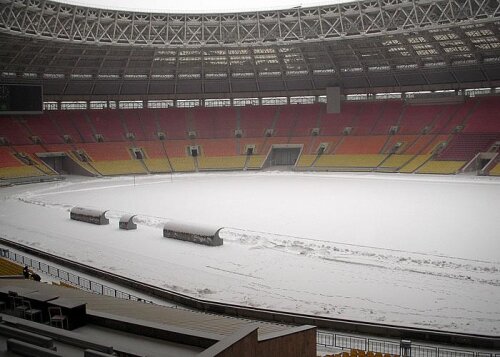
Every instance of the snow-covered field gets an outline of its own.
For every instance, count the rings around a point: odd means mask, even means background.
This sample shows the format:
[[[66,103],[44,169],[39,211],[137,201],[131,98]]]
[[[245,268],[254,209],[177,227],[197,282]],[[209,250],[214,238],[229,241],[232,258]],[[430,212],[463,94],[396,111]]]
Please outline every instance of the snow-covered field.
[[[500,335],[500,180],[492,178],[423,176],[378,174],[290,173],[228,173],[144,176],[94,179],[71,177],[65,181],[4,188],[0,188],[0,236],[122,275],[204,299],[325,316],[493,335]],[[170,219],[227,227],[221,233],[225,244],[220,247],[209,247],[163,238],[162,227]],[[69,209],[75,205],[109,210],[110,226],[98,226],[70,220]],[[138,231],[118,230],[118,219],[124,213],[137,214]]]

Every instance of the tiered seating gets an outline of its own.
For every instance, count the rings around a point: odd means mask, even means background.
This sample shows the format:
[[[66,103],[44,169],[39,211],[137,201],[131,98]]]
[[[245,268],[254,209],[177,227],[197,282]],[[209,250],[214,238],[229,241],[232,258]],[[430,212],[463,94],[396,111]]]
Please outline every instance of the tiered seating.
[[[32,142],[29,137],[30,135],[23,126],[19,122],[19,118],[16,119],[8,117],[0,117],[0,136],[5,138],[12,144],[20,145],[31,144]]]
[[[191,141],[187,140],[171,140],[173,141],[168,141],[164,142],[165,148],[167,153],[170,158],[175,157],[186,157],[187,155],[187,147],[191,145],[192,143]]]
[[[389,136],[380,135],[375,136],[346,136],[342,142],[336,149],[335,152],[337,154],[349,154],[347,155],[356,154],[377,154],[381,152]]]
[[[264,142],[266,138],[262,137],[257,137],[259,138],[246,138],[238,139],[237,142],[237,147],[239,144],[239,153],[243,155],[246,155],[245,149],[247,145],[255,145],[255,147],[254,154],[258,154],[261,155],[268,154],[263,152]]]
[[[430,161],[418,169],[417,173],[426,174],[454,174],[458,172],[466,163],[466,161]]]
[[[371,132],[378,120],[381,116],[384,108],[384,103],[378,103],[374,102],[372,103],[367,103],[363,105],[361,111],[355,121],[355,124],[353,128],[352,135],[370,135]]]
[[[170,163],[174,172],[188,172],[195,171],[195,166],[194,159],[191,157],[175,157],[170,159]]]
[[[500,133],[500,121],[498,115],[500,111],[500,99],[497,97],[493,97],[491,98],[483,98],[479,100],[480,104],[472,114],[468,120],[465,126],[464,131],[466,133]]]
[[[234,137],[234,131],[237,125],[236,120],[236,113],[235,109],[231,107],[217,108],[196,107],[190,110],[188,115],[191,115],[192,119],[192,130],[196,130],[198,138],[225,138]]]
[[[298,105],[288,105],[282,107],[274,127],[274,135],[281,137],[289,137],[293,128],[294,128],[295,124],[298,120]]]
[[[205,169],[226,170],[241,169],[245,166],[246,156],[235,156],[213,157],[208,157],[202,156],[198,158],[198,165],[199,169]]]
[[[405,110],[401,120],[399,124],[399,134],[417,134],[421,133],[425,126],[430,127],[433,122],[437,117],[443,109],[442,106],[436,105],[408,105]]]
[[[456,127],[462,125],[470,113],[473,112],[476,107],[477,101],[469,99],[465,103],[457,105],[459,106],[453,109],[455,109],[449,116],[448,120],[444,119],[438,122],[434,127],[431,133],[437,133],[448,134],[453,133]]]
[[[455,135],[453,139],[446,148],[439,156],[440,160],[468,161],[474,157],[477,153],[487,151],[494,142],[500,139],[500,133],[496,134],[461,134]]]
[[[38,170],[36,166],[22,165],[24,166],[8,167],[0,167],[0,179],[5,179],[20,178],[29,177],[44,176],[44,173],[42,171]]]
[[[146,141],[142,142],[136,142],[137,147],[142,148],[145,155],[144,162],[149,171],[153,173],[158,173],[171,172],[172,170],[162,145],[162,142],[158,141]]]
[[[86,111],[68,111],[67,116],[73,123],[75,128],[82,138],[84,142],[96,142],[94,135],[95,131],[87,119]]]
[[[45,149],[40,145],[24,145],[22,146],[16,146],[14,147],[17,152],[23,153],[27,155],[31,160],[34,164],[33,166],[38,170],[47,175],[52,175],[56,174],[55,172],[42,162],[42,160],[38,158],[37,153],[44,153]]]
[[[23,270],[22,266],[3,258],[0,258],[0,276],[5,276],[22,275]]]
[[[320,119],[321,131],[321,135],[342,135],[345,128],[348,127],[352,127],[353,123],[353,120],[359,112],[360,108],[359,103],[343,103],[341,109],[341,113],[323,113]]]
[[[448,139],[448,135],[422,135],[415,140],[412,144],[405,148],[404,153],[407,154],[414,154],[412,155],[432,153],[435,148],[440,144],[446,142]]]
[[[234,137],[234,130],[236,129],[237,125],[236,119],[237,117],[235,108],[231,107],[224,107],[222,108],[213,108],[214,113],[213,116],[214,134],[214,138],[227,138]]]
[[[139,160],[116,160],[114,161],[103,161],[93,162],[92,165],[103,175],[112,175],[135,174],[143,174],[147,173],[145,169]]]
[[[84,141],[84,140],[75,126],[71,118],[76,115],[74,113],[67,111],[55,111],[53,112],[49,112],[47,113],[53,120],[56,126],[59,128],[62,135],[69,135],[74,142],[80,142]],[[93,142],[93,138],[89,138],[90,141]]]
[[[306,137],[293,137],[289,138],[288,143],[289,144],[294,144],[303,146],[303,150],[302,153],[305,154],[315,153],[318,143],[318,137],[313,137],[310,136]]]
[[[311,167],[311,166],[316,158],[317,158],[317,155],[301,155],[297,161],[296,166],[299,167]]]
[[[78,147],[85,150],[89,157],[94,161],[105,161],[124,160],[128,160],[132,159],[131,155],[128,149],[128,143],[112,143],[104,142],[102,143],[97,143],[79,144]]]
[[[154,173],[167,173],[172,171],[172,168],[169,162],[166,158],[162,159],[147,159],[147,158],[143,160],[149,172]]]
[[[386,153],[390,153],[393,148],[394,148],[396,144],[401,143],[401,145],[398,149],[398,153],[406,152],[405,151],[406,149],[412,147],[418,137],[417,135],[394,135],[389,137],[389,139],[385,145],[385,149],[384,152]]]
[[[395,154],[393,155],[392,155],[379,166],[379,168],[383,168],[387,170],[388,171],[397,171],[406,164],[410,162],[414,157],[414,155],[403,155]]]
[[[122,111],[110,110],[93,110],[87,112],[87,116],[88,116],[97,134],[101,134],[104,138],[104,141],[123,141],[125,138],[124,129],[119,116]]]
[[[307,136],[311,135],[311,130],[318,126],[318,121],[320,113],[322,106],[319,104],[312,104],[310,105],[292,105],[292,107],[297,114],[297,118],[291,132],[291,137]]]
[[[319,157],[314,166],[317,167],[324,167],[352,169],[370,169],[378,167],[383,160],[385,159],[386,155],[323,155]]]
[[[125,126],[128,131],[129,132],[134,134],[136,140],[140,141],[143,140],[150,140],[155,137],[151,136],[156,132],[156,128],[149,137],[146,135],[143,127],[141,121],[140,115],[138,110],[122,110],[121,113]]]
[[[399,101],[388,101],[383,103],[383,113],[377,121],[370,134],[373,135],[381,134],[385,135],[389,133],[391,127],[397,125],[398,121],[403,109],[403,103]]]
[[[9,148],[5,147],[0,147],[0,166],[1,168],[10,167],[16,167],[23,166],[23,164],[14,156],[12,151]]]
[[[495,166],[489,171],[489,175],[494,176],[500,176],[500,162],[497,162]]]
[[[243,136],[248,137],[262,137],[264,134],[266,129],[271,129],[277,111],[277,107],[273,106],[263,106],[259,107],[242,107],[240,110],[240,127],[243,131]]]
[[[162,131],[157,122],[157,117],[160,116],[160,110],[156,109],[144,109],[137,111],[138,115],[140,118],[140,123],[142,127],[145,136],[145,140],[159,140],[157,135],[158,131]]]
[[[266,156],[264,155],[253,155],[249,157],[246,167],[249,169],[261,169],[266,159]]]
[[[32,116],[26,117],[26,124],[30,129],[33,135],[40,137],[43,143],[62,143],[64,142],[63,138],[58,131],[51,119],[47,114],[39,116]]]
[[[196,140],[196,144],[200,145],[202,147],[202,151],[204,156],[213,157],[234,156],[239,154],[236,147],[236,139],[200,139]]]
[[[156,110],[156,118],[161,131],[163,131],[168,139],[183,139],[187,138],[187,134],[189,129],[187,118],[187,110],[178,108],[171,108],[167,109]]]
[[[403,166],[399,171],[399,172],[404,173],[412,173],[425,163],[427,161],[430,159],[431,155],[415,155],[413,159]]]

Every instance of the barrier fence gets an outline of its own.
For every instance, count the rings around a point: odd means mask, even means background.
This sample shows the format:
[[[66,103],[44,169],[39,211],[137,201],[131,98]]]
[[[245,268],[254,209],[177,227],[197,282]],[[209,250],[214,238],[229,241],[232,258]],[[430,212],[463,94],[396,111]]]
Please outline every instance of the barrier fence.
[[[52,266],[40,261],[9,250],[9,249],[0,248],[0,256],[11,260],[23,265],[27,265],[39,271],[68,283],[89,292],[102,295],[141,302],[155,304],[153,302],[89,279],[72,273],[60,268]],[[369,338],[341,333],[336,333],[324,331],[317,331],[317,345],[322,347],[346,351],[353,349],[366,351],[379,352],[383,354],[399,355],[400,351],[400,346],[398,342],[373,338]],[[500,357],[500,353],[488,353],[462,349],[454,349],[418,344],[412,344],[411,349],[411,357]]]
[[[97,294],[124,299],[149,303],[153,302],[105,285],[103,284],[72,273],[60,268],[52,266],[40,261],[6,249],[0,249],[0,256],[6,258],[23,265],[26,265],[43,273],[59,279],[83,290]]]
[[[385,354],[400,355],[400,346],[399,342],[356,336],[338,333],[334,333],[323,331],[317,331],[317,345],[328,348],[349,351],[353,349]],[[412,343],[411,348],[411,357],[500,357],[500,353],[488,353],[462,349],[454,349],[420,344]]]

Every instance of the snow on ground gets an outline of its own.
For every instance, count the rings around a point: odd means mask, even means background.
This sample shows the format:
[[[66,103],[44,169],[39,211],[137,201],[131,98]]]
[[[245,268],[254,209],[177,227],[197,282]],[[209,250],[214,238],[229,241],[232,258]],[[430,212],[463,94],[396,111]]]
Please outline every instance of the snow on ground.
[[[340,318],[494,335],[500,334],[500,212],[500,180],[492,178],[397,175],[312,173],[228,173],[142,176],[93,179],[70,177],[66,181],[14,187],[0,189],[0,236],[122,275],[204,299],[265,308]],[[162,238],[162,226],[170,219],[228,227],[221,232],[225,244],[220,247],[210,247]],[[96,226],[70,220],[68,210],[75,205],[109,210],[110,226]],[[118,230],[118,219],[124,213],[138,214],[138,231]]]

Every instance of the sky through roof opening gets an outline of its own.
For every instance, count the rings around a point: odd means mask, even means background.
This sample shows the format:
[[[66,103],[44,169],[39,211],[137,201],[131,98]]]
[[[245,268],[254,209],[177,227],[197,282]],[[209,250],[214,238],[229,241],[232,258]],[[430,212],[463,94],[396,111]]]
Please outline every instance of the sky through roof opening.
[[[211,1],[195,0],[172,1],[158,0],[141,0],[143,1],[129,0],[54,0],[57,2],[90,7],[98,8],[147,12],[182,13],[210,13],[233,12],[241,12],[267,10],[288,9],[296,7],[308,7],[353,2],[353,0],[276,0],[271,2],[267,0],[239,1],[229,0],[215,0]]]

